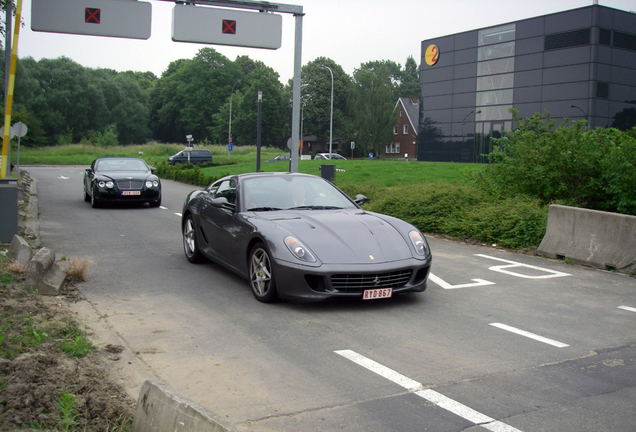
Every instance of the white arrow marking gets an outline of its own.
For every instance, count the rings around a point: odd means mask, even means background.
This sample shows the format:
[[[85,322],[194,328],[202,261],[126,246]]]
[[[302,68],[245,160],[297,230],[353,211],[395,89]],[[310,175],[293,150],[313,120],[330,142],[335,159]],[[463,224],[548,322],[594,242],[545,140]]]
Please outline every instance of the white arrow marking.
[[[453,289],[473,287],[492,285],[496,283],[480,279],[471,279],[474,283],[465,284],[457,285],[452,285],[431,273],[429,276],[429,280],[431,280],[438,285],[444,289]]]

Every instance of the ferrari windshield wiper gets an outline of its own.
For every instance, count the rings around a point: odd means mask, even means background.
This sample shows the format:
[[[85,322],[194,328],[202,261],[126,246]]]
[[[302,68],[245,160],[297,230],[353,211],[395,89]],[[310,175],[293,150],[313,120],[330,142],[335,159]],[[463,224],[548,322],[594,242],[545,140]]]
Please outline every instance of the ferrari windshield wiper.
[[[268,207],[253,207],[255,208],[250,208],[246,210],[248,211],[276,211],[281,210],[280,208]]]

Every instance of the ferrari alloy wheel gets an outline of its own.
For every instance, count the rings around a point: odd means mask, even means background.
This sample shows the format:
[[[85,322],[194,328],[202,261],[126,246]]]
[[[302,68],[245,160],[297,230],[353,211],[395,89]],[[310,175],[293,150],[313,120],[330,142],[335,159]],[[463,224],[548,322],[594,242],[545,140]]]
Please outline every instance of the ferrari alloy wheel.
[[[197,263],[202,261],[202,256],[197,243],[196,228],[195,224],[191,215],[188,215],[185,220],[183,224],[183,242],[185,255],[189,262],[193,263]]]
[[[258,243],[253,247],[250,255],[249,270],[250,283],[253,294],[257,300],[264,303],[268,303],[276,301],[278,297],[276,290],[275,281],[273,275],[273,266],[268,252],[263,243]]]

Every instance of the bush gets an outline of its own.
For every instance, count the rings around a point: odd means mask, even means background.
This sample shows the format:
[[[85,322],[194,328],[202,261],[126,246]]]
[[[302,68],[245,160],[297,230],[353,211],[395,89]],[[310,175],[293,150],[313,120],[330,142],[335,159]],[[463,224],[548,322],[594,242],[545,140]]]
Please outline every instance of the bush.
[[[473,239],[486,243],[495,243],[500,246],[515,249],[521,249],[539,246],[546,229],[548,208],[535,199],[520,197],[509,199],[496,197],[466,182],[435,182],[392,187],[373,191],[374,199],[365,205],[365,209],[391,215],[409,222],[424,232],[440,234],[458,238]]]
[[[206,176],[201,170],[199,166],[191,164],[180,164],[172,166],[165,162],[158,165],[157,168],[156,174],[161,178],[169,179],[202,187],[206,187],[210,184],[223,176],[218,177],[212,176]]]
[[[567,121],[556,127],[548,112],[544,121],[539,114],[519,122],[517,114],[513,109],[514,119],[519,126],[515,131],[507,132],[504,137],[495,140],[496,147],[489,156],[491,163],[484,171],[473,175],[472,179],[482,188],[494,195],[503,197],[528,196],[538,199],[542,204],[559,203],[566,205],[631,214],[636,214],[636,198],[632,192],[636,187],[636,142],[635,133],[603,128],[587,129],[584,121],[579,121],[570,126]]]

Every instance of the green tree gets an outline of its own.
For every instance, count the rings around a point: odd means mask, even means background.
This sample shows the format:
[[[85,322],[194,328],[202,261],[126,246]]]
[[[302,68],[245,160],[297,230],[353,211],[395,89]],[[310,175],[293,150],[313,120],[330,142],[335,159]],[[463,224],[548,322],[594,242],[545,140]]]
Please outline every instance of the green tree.
[[[356,133],[356,143],[365,153],[372,152],[378,157],[386,145],[393,140],[393,128],[397,121],[397,117],[393,110],[394,106],[394,101],[392,79],[392,69],[389,64],[374,62],[364,64],[354,71],[354,80],[350,98],[353,123]]]
[[[286,105],[283,95],[283,87],[279,80],[278,75],[272,68],[262,67],[251,72],[246,78],[250,86],[244,89],[242,96],[237,105],[237,121],[234,130],[236,135],[237,143],[244,144],[256,144],[257,134],[258,100],[258,91],[262,90],[261,140],[263,146],[281,146],[285,143]]]
[[[421,91],[419,79],[419,68],[413,57],[409,56],[405,64],[404,69],[401,70],[400,75],[400,81],[396,91],[398,97],[415,97],[419,98],[421,94]]]
[[[73,142],[79,142],[81,138],[89,136],[93,131],[105,128],[108,124],[109,115],[105,98],[102,90],[93,78],[90,70],[65,57],[54,59],[43,59],[36,63],[32,62],[26,63],[34,68],[28,72],[29,77],[37,81],[38,85],[29,101],[22,101],[30,113],[40,120],[49,144],[57,143],[59,135],[71,130]]]
[[[157,139],[167,142],[183,142],[187,134],[193,135],[195,141],[204,141],[212,139],[210,132],[215,127],[213,114],[217,113],[229,97],[236,82],[242,75],[240,68],[224,56],[211,48],[202,48],[192,60],[179,60],[172,62],[154,87],[152,95],[152,122],[153,136]]]
[[[342,67],[329,58],[320,57],[302,67],[301,75],[302,136],[315,135],[319,141],[329,142],[331,118],[331,91],[332,87],[331,74],[325,66],[329,67],[333,74],[333,141],[345,139],[348,134],[349,118],[347,112],[347,100],[351,87],[351,78],[343,71]],[[291,81],[287,89],[290,103],[291,103]],[[291,121],[291,104],[289,108],[289,118]]]

